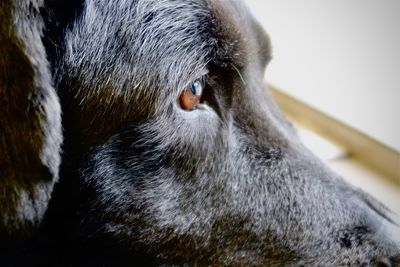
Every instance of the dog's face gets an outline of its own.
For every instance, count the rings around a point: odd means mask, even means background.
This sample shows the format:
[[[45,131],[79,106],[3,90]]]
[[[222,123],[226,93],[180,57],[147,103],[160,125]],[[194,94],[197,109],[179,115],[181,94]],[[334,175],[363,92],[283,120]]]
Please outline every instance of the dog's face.
[[[49,215],[65,213],[56,205],[64,201],[75,218],[70,221],[79,223],[80,235],[116,240],[136,254],[160,264],[219,265],[229,266],[368,265],[392,260],[399,251],[399,243],[391,239],[383,226],[389,220],[386,209],[368,196],[346,184],[310,153],[300,142],[294,129],[282,116],[264,88],[264,69],[271,56],[270,44],[267,36],[240,1],[230,0],[170,0],[102,1],[87,0],[59,43],[62,48],[53,55],[56,88],[61,98],[65,133],[64,159],[60,174],[61,178]],[[186,99],[186,93],[201,95],[201,102]],[[65,223],[65,232],[73,227],[72,223]],[[79,188],[77,195],[70,192]]]

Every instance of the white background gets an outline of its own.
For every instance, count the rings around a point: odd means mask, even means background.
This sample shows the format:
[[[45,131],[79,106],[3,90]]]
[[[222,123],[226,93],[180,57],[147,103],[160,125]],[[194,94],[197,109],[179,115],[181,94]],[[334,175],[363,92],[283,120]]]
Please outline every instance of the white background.
[[[396,0],[251,0],[245,0],[255,15],[270,35],[274,49],[273,58],[266,72],[267,81],[310,105],[363,132],[400,152],[400,1]]]

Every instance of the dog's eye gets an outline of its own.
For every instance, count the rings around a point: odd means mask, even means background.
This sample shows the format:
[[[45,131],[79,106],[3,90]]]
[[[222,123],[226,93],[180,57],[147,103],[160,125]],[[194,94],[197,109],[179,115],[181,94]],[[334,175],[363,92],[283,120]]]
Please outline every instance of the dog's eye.
[[[185,89],[181,94],[179,98],[179,103],[183,110],[193,110],[199,103],[203,94],[204,86],[203,82],[200,80],[195,80],[190,86],[190,87]]]

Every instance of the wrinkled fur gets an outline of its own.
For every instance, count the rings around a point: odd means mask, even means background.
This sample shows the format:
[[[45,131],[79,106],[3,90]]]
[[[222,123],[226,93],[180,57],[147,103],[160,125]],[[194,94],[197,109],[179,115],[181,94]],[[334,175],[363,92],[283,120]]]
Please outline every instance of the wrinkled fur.
[[[64,144],[59,183],[55,187],[44,221],[25,258],[16,260],[19,265],[80,266],[306,266],[369,266],[384,262],[399,263],[400,242],[390,236],[385,224],[392,224],[391,213],[371,197],[344,182],[301,144],[294,129],[283,117],[262,85],[264,69],[271,56],[269,39],[241,2],[234,0],[99,0],[73,1],[68,4],[49,0],[42,12],[46,23],[43,41],[51,66],[54,84],[60,99],[63,112]],[[204,76],[206,83],[204,97],[206,101],[193,111],[183,111],[176,102],[180,93],[195,80]],[[30,47],[41,42],[23,41]]]

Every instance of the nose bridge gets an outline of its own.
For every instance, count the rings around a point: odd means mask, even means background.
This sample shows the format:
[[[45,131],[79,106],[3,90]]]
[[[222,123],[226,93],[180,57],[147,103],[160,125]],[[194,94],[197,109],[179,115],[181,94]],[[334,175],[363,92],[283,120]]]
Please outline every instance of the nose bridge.
[[[238,96],[233,100],[234,110],[234,116],[241,127],[245,129],[247,133],[250,133],[253,138],[252,142],[258,142],[260,145],[265,142],[276,141],[285,146],[290,143],[298,142],[297,134],[290,122],[287,121],[276,104],[269,91],[255,73],[245,73],[245,77],[249,77],[244,82],[244,89],[240,91]],[[248,70],[247,72],[252,72]]]

